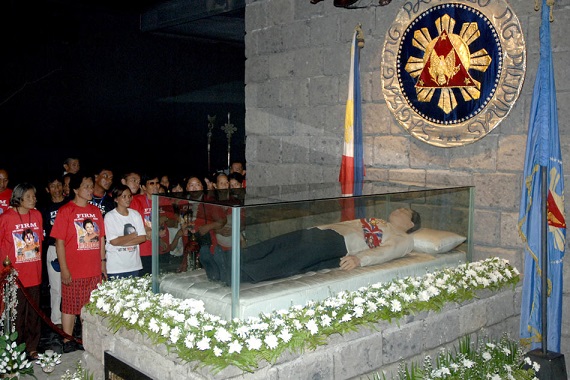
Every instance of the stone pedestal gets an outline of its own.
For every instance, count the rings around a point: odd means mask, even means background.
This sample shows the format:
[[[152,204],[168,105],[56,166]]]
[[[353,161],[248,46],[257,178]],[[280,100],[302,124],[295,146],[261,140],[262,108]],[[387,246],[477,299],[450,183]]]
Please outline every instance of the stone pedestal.
[[[447,304],[441,312],[428,312],[406,317],[396,323],[381,321],[370,327],[361,327],[355,332],[343,335],[333,335],[328,338],[328,344],[311,351],[284,354],[274,363],[260,362],[257,371],[248,374],[234,367],[229,367],[215,374],[210,367],[201,367],[199,362],[186,363],[179,359],[175,353],[169,353],[164,345],[155,344],[148,338],[133,330],[121,329],[115,333],[110,329],[106,319],[83,312],[83,341],[88,359],[86,365],[95,375],[96,379],[103,379],[104,355],[105,351],[156,380],[183,379],[199,380],[210,379],[272,380],[299,379],[349,379],[384,371],[388,374],[396,372],[401,361],[415,361],[419,363],[428,354],[434,357],[441,348],[452,348],[464,335],[499,337],[505,332],[516,338],[518,334],[520,314],[520,287],[499,292],[484,291],[478,295],[479,299],[458,304]]]

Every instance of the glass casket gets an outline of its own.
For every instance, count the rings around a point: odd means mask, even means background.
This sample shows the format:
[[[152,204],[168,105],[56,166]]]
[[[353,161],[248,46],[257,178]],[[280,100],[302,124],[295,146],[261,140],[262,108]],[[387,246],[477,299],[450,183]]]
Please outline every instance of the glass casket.
[[[399,277],[424,274],[428,271],[471,261],[472,243],[474,188],[449,186],[430,188],[383,182],[364,182],[362,196],[341,196],[339,184],[319,184],[293,185],[152,195],[153,291],[170,293],[179,298],[193,298],[203,300],[207,311],[226,319],[253,316],[324,298],[343,290],[350,290]],[[392,211],[402,207],[416,210],[421,215],[421,228],[411,234],[414,239],[414,250],[406,256],[379,264],[347,270],[338,269],[338,258],[331,259],[329,263],[314,265],[317,256],[339,250],[338,255],[342,255],[342,242],[325,235],[314,236],[315,227],[364,218],[387,218]]]

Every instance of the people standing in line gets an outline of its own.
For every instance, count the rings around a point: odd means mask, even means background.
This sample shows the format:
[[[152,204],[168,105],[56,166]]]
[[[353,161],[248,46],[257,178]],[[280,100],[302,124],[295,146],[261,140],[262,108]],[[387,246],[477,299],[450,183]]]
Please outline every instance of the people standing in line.
[[[141,183],[142,193],[134,196],[131,204],[131,208],[139,212],[142,218],[145,227],[147,240],[140,245],[140,253],[142,264],[141,276],[143,275],[152,273],[152,218],[152,194],[158,194],[159,192],[160,183],[158,177],[153,174],[148,175],[144,174]],[[167,260],[169,256],[161,255],[162,261]]]
[[[40,210],[42,215],[45,239],[44,246],[46,251],[45,258],[45,266],[49,280],[51,315],[51,322],[61,328],[61,278],[59,266],[59,262],[57,258],[55,243],[55,239],[50,236],[52,227],[55,221],[59,208],[65,204],[68,200],[63,194],[63,188],[62,179],[58,176],[52,176],[48,178],[45,189],[49,196],[47,203]]]
[[[126,185],[130,188],[133,197],[139,194],[140,194],[141,180],[141,176],[137,172],[131,171],[132,172],[128,172],[124,173],[121,179],[121,184]]]
[[[130,188],[125,185],[121,184],[113,189],[112,194],[116,207],[105,215],[104,220],[106,232],[107,270],[110,279],[115,279],[129,277],[138,277],[142,266],[139,244],[146,242],[146,232],[141,215],[138,211],[130,208],[133,198]]]
[[[41,213],[35,209],[37,200],[35,187],[28,183],[21,183],[14,188],[10,201],[10,208],[0,216],[0,251],[8,257],[17,271],[19,279],[23,285],[23,289],[18,287],[17,292],[16,318],[15,327],[18,334],[18,344],[25,343],[29,358],[37,359],[38,355],[37,351],[41,332],[41,322],[39,316],[30,303],[39,307],[41,278],[42,273],[41,249],[43,238],[43,227]],[[28,295],[29,303],[24,293]]]
[[[94,181],[93,198],[88,202],[98,207],[101,211],[104,218],[106,213],[110,211],[115,207],[115,203],[109,193],[113,182],[113,174],[112,170],[106,168],[102,168],[98,173],[94,175]]]
[[[9,178],[8,173],[6,169],[0,168],[0,216],[4,212],[9,208],[12,194],[12,189],[8,188]]]
[[[63,164],[64,170],[64,175],[68,173],[73,174],[77,173],[80,169],[80,162],[78,158],[74,157],[68,157],[70,158],[66,158]]]
[[[56,250],[61,272],[62,292],[62,323],[64,332],[72,337],[76,318],[81,312],[82,307],[89,302],[90,294],[107,274],[105,248],[105,231],[102,214],[98,207],[89,203],[93,195],[93,177],[79,172],[71,176],[70,185],[74,198],[59,209],[50,235],[56,240]],[[72,340],[64,338],[63,353],[73,352],[80,347]],[[85,239],[88,233],[85,226],[91,224],[98,239]]]

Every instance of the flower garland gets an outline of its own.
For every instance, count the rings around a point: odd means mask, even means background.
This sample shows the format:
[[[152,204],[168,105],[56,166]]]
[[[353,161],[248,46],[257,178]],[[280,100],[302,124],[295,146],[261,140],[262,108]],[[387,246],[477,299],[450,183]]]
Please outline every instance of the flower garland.
[[[477,291],[483,289],[498,290],[506,286],[515,286],[519,280],[519,272],[505,260],[498,258],[491,258],[485,260],[436,271],[420,277],[408,277],[384,283],[378,283],[349,292],[345,291],[322,301],[293,306],[287,310],[279,310],[242,320],[238,319],[227,321],[205,312],[203,301],[191,299],[178,299],[169,294],[153,294],[149,277],[122,279],[103,283],[92,293],[90,302],[86,307],[90,313],[106,317],[115,331],[121,328],[134,329],[149,337],[154,343],[163,344],[185,361],[199,361],[203,365],[210,365],[216,371],[232,365],[246,371],[254,371],[261,359],[273,362],[285,351],[300,351],[326,344],[326,336],[354,331],[361,325],[371,326],[381,320],[398,320],[406,315],[432,310],[439,310],[448,302],[461,302],[474,298]]]
[[[0,329],[0,335],[6,335],[15,332],[15,322],[17,314],[16,307],[18,303],[17,296],[17,288],[18,290],[17,280],[18,272],[10,265],[5,267],[4,267],[0,273]]]

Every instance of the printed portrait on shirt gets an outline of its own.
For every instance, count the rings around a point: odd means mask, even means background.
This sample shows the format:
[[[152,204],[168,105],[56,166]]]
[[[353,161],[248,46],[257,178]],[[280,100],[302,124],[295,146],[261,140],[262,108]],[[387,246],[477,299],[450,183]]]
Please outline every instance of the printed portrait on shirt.
[[[124,226],[124,236],[127,236],[133,233],[136,233],[136,228],[130,223],[126,223]]]
[[[99,236],[100,229],[97,223],[90,219],[86,219],[82,221],[75,221],[75,227],[77,232],[78,242],[78,250],[99,248],[100,237]]]
[[[39,238],[37,234],[31,229],[26,229],[21,232],[13,232],[13,236],[15,244],[16,254],[16,262],[22,262],[35,261],[40,259],[40,247]]]

